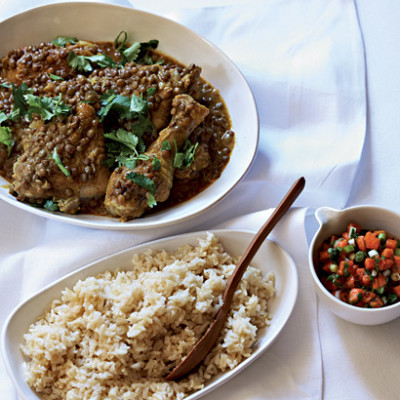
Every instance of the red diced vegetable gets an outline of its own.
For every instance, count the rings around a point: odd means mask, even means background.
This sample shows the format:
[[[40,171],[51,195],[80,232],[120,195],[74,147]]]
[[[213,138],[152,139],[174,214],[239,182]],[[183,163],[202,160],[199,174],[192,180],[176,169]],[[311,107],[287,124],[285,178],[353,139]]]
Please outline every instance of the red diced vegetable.
[[[376,234],[375,234],[370,231],[368,231],[365,236],[365,240],[366,248],[372,250],[370,249],[378,250],[380,247],[380,239],[377,238]]]
[[[371,270],[375,269],[376,265],[376,263],[375,259],[371,258],[367,257],[369,258],[366,258],[364,264],[366,269]]]
[[[365,242],[365,237],[360,235],[356,240],[357,245],[360,251],[366,252],[367,250]]]
[[[391,239],[390,238],[386,240],[386,242],[385,247],[388,248],[392,249],[394,251],[396,248],[397,244],[397,240]]]
[[[387,282],[386,281],[386,277],[379,273],[377,277],[374,280],[372,284],[372,288],[374,289],[378,289],[385,286]]]
[[[383,249],[381,255],[386,258],[390,258],[392,257],[394,253],[393,249],[386,247],[387,248]]]
[[[354,288],[350,290],[349,295],[349,303],[352,304],[356,305],[356,304],[361,302],[363,299],[365,292],[363,289],[358,288]]]

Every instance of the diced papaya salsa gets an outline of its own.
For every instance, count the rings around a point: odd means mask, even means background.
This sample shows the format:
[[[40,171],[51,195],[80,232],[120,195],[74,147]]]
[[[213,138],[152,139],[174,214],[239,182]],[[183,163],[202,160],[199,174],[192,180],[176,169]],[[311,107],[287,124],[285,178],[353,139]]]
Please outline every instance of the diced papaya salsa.
[[[369,308],[376,308],[390,305],[400,301],[400,240],[391,236],[383,230],[370,230],[362,229],[358,224],[351,222],[348,226],[346,231],[339,235],[332,235],[322,245],[319,252],[317,273],[322,283],[334,296],[347,303],[358,307]]]

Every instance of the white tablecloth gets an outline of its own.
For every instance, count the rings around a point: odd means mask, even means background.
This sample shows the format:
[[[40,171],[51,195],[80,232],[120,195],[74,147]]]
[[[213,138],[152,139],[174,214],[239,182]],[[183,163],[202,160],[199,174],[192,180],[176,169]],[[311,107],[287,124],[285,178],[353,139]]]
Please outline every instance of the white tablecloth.
[[[111,3],[142,8],[165,15],[200,33],[227,53],[243,72],[255,95],[260,115],[260,145],[254,164],[244,180],[218,205],[180,230],[208,229],[219,225],[258,228],[268,211],[261,211],[275,206],[294,179],[303,174],[307,180],[307,187],[296,205],[309,208],[305,222],[309,239],[315,229],[311,215],[314,208],[325,205],[341,208],[348,205],[372,203],[385,206],[399,212],[400,187],[397,183],[400,118],[399,81],[400,54],[398,50],[400,7],[394,0],[384,2],[340,0],[278,0],[262,1],[228,0],[212,1],[116,0]],[[286,217],[273,236],[295,259],[300,275],[300,288],[298,304],[282,335],[259,360],[227,385],[204,398],[261,399],[363,399],[396,398],[398,367],[396,355],[400,354],[399,320],[381,326],[364,327],[351,324],[336,317],[318,303],[307,277],[307,251],[303,223],[305,209],[299,209]],[[58,277],[95,259],[143,241],[177,232],[166,228],[158,231],[130,232],[105,232],[72,226],[36,217],[0,201],[0,303],[0,325],[19,302]],[[1,0],[0,19],[45,2],[41,0]],[[17,399],[16,394],[2,364],[0,364],[0,391],[2,399]],[[293,229],[301,234],[303,245],[298,246],[290,240]]]

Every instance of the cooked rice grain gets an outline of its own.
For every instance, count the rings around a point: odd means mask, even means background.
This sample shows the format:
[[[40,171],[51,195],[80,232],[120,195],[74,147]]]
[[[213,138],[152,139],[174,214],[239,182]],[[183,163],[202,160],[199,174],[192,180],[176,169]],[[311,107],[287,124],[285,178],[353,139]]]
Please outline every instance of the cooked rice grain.
[[[222,303],[222,295],[227,279],[234,269],[236,260],[226,253],[216,237],[210,232],[205,239],[200,239],[197,246],[184,246],[173,252],[147,250],[144,254],[134,254],[131,269],[108,272],[77,282],[73,288],[64,290],[60,299],[53,301],[50,308],[29,330],[24,337],[23,353],[29,360],[25,365],[27,383],[45,399],[90,400],[173,399],[182,399],[191,393],[200,389],[214,376],[235,367],[244,359],[251,355],[258,329],[267,326],[271,318],[267,306],[268,301],[275,293],[273,272],[264,278],[258,268],[248,267],[234,296],[232,308],[223,331],[215,347],[196,371],[178,382],[167,382],[163,379],[169,372],[187,354],[208,326]]]

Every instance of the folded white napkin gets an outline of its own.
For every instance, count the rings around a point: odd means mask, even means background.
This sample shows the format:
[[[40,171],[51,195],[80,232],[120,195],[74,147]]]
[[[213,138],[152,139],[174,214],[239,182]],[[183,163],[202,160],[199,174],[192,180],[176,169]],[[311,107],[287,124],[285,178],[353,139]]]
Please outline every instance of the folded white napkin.
[[[280,192],[276,184],[288,186],[300,175],[307,177],[307,186],[300,205],[311,206],[328,205],[342,207],[346,203],[360,158],[366,130],[366,97],[364,49],[354,3],[350,0],[315,0],[301,1],[279,0],[218,0],[214,1],[204,0],[131,0],[132,5],[147,11],[157,12],[189,27],[202,35],[223,50],[239,67],[248,81],[255,97],[260,115],[260,146],[254,165],[247,177],[247,182],[257,185],[257,195],[251,200],[257,204],[263,203],[262,209],[276,204],[270,194]],[[250,202],[242,194],[242,188],[238,187],[239,202]]]

